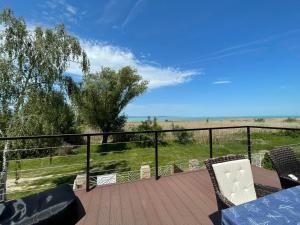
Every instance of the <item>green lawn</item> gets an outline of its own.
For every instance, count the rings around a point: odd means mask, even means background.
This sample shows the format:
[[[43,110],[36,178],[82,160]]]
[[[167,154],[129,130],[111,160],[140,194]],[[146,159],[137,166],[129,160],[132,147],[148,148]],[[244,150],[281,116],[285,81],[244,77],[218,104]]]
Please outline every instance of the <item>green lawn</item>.
[[[47,157],[36,159],[23,159],[18,162],[13,160],[9,162],[9,179],[10,185],[8,189],[9,194],[9,198],[16,198],[27,195],[34,192],[64,183],[73,183],[75,176],[80,173],[84,173],[86,163],[85,146],[74,148],[72,155]],[[154,146],[145,147],[141,147],[135,144],[111,144],[105,149],[99,145],[91,145],[91,174],[96,175],[115,172],[120,173],[127,171],[138,171],[141,165],[149,164],[154,173]],[[158,148],[159,162],[160,167],[174,164],[187,163],[189,159],[197,159],[202,162],[209,157],[209,147],[208,143],[199,143],[196,141],[185,144],[180,144],[175,141],[169,141],[164,143],[160,143]],[[300,135],[294,133],[278,132],[252,132],[252,152],[271,149],[279,146],[300,144]],[[247,154],[247,146],[246,133],[240,132],[229,135],[226,139],[218,138],[214,139],[213,150],[213,156],[218,156],[230,154]],[[299,146],[294,149],[299,150]],[[18,183],[14,183],[17,179]]]

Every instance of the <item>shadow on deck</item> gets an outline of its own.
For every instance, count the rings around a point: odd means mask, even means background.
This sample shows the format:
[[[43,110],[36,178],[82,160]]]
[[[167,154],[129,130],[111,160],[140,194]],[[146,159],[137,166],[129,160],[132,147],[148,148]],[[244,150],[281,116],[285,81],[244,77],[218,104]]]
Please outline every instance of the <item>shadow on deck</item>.
[[[149,179],[128,183],[109,185],[95,188],[89,192],[85,192],[84,190],[76,191],[76,194],[82,202],[86,211],[86,216],[77,224],[92,225],[114,225],[118,224],[123,225],[156,225],[213,224],[218,224],[217,206],[213,189],[208,173],[205,169],[195,171],[182,173],[160,178],[159,180]],[[252,166],[254,182],[276,187],[280,187],[279,181],[275,172]]]

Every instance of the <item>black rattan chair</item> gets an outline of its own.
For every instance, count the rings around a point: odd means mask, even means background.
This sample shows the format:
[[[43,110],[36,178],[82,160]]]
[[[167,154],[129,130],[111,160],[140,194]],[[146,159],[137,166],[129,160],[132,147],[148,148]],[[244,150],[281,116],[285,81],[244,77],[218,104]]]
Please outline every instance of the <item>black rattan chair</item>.
[[[282,188],[284,189],[296,186],[300,184],[300,163],[297,159],[295,154],[292,150],[291,148],[287,147],[284,148],[276,149],[270,151],[267,155],[270,159],[279,177]],[[287,175],[291,174],[295,175],[298,179],[298,181],[294,180]]]
[[[217,203],[219,211],[223,209],[231,207],[235,205],[222,194],[219,187],[214,171],[212,165],[218,163],[219,163],[236,160],[244,159],[246,158],[242,155],[227,155],[229,156],[225,156],[206,160],[205,163],[206,167],[208,171],[215,191]],[[256,194],[258,198],[279,191],[280,189],[273,187],[266,186],[259,184],[254,183]]]

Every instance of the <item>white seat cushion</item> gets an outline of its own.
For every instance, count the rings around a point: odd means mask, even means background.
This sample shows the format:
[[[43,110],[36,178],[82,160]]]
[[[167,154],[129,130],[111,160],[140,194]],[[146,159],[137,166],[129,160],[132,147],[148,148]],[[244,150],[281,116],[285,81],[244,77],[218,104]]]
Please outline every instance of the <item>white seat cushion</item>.
[[[257,199],[256,193],[255,191],[254,184],[251,167],[249,159],[240,159],[242,160],[237,160],[214,164],[212,165],[221,193],[229,200],[234,204],[237,205],[241,204]]]

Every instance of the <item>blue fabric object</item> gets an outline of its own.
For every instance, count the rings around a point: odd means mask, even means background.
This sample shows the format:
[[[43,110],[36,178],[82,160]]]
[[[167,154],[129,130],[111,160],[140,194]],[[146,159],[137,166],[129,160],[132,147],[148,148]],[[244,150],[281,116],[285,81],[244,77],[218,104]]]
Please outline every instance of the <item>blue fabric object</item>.
[[[300,225],[300,185],[295,187],[291,188],[277,192],[250,202],[226,209],[222,211],[222,224],[225,225],[274,225],[272,224],[281,225],[291,224],[296,225]]]

